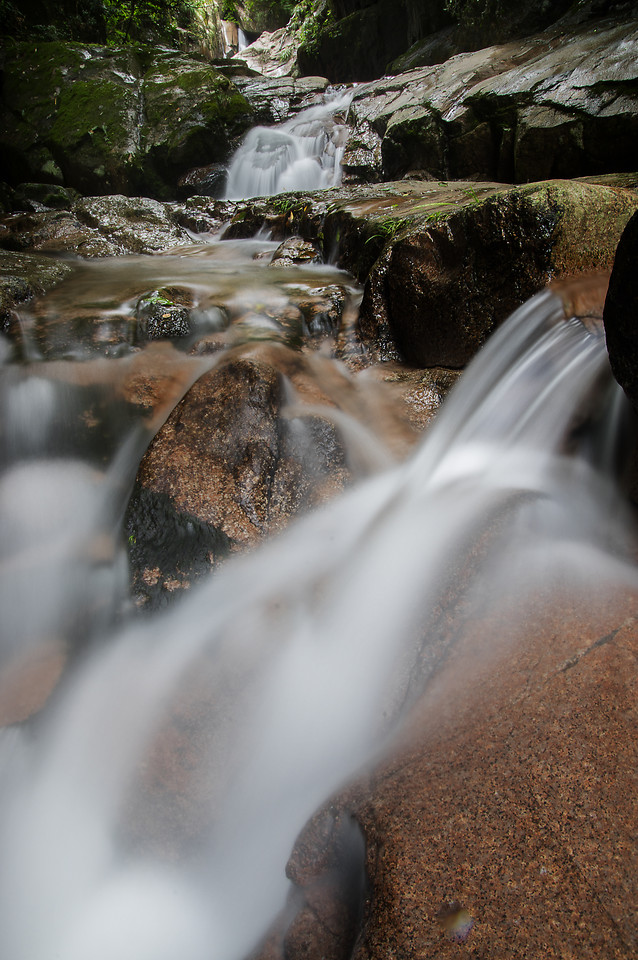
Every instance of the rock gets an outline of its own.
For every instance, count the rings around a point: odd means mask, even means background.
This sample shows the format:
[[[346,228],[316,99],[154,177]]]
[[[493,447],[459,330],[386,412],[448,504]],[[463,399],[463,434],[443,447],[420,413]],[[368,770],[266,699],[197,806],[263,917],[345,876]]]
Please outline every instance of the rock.
[[[534,33],[552,23],[570,7],[569,0],[553,0],[521,6],[512,0],[504,0],[496,5],[483,0],[443,4],[427,0],[416,4],[408,0],[396,0],[392,4],[385,0],[332,0],[329,5],[318,2],[304,7],[304,21],[297,32],[298,48],[297,61],[302,72],[323,72],[333,83],[368,80],[417,65],[438,63],[458,53],[483,47],[488,43],[500,42]],[[591,4],[579,4],[571,17],[578,22],[592,16]],[[619,22],[629,8],[625,2],[616,14]],[[393,60],[399,65],[396,71],[389,64]],[[288,32],[295,20],[294,14]]]
[[[136,605],[142,609],[154,610],[165,606],[222,562],[230,553],[230,541],[218,527],[203,522],[185,510],[176,510],[171,497],[146,488],[138,479],[128,505],[124,524],[128,543],[128,553],[131,572],[131,589]]]
[[[162,202],[147,198],[132,198],[121,195],[102,197],[72,198],[70,210],[55,210],[49,209],[27,214],[12,214],[0,218],[0,246],[11,249],[76,254],[86,258],[109,256],[125,253],[156,253],[190,240],[187,224],[181,225],[180,220],[186,219],[182,211]]]
[[[266,534],[281,528],[289,518],[334,487],[341,488],[347,476],[344,457],[332,425],[311,418],[301,433],[282,413],[287,402],[283,378],[276,364],[297,379],[303,375],[304,359],[282,347],[247,345],[232,352],[215,370],[200,378],[170,416],[149,447],[138,472],[138,497],[161,498],[165,515],[169,503],[177,526],[197,523],[197,529],[207,531],[209,539],[220,539],[230,547],[253,545]],[[136,528],[138,519],[129,521]]]
[[[631,401],[634,407],[638,408],[638,212],[629,221],[620,239],[616,252],[603,314],[607,346],[612,370],[616,379]]]
[[[352,133],[344,158],[345,176],[369,181],[395,179],[419,168],[440,179],[470,179],[521,182],[632,170],[635,164],[632,148],[638,129],[638,104],[634,90],[638,69],[638,20],[618,24],[610,21],[555,27],[530,38],[459,55],[441,64],[417,69],[356,88],[351,107]]]
[[[320,824],[355,821],[364,833],[366,886],[359,916],[346,927],[355,960],[380,960],[389,956],[436,958],[447,955],[565,958],[567,949],[580,958],[633,957],[638,941],[638,927],[632,906],[637,892],[635,829],[637,820],[635,708],[637,629],[635,591],[618,586],[605,601],[597,589],[566,594],[558,587],[523,600],[498,598],[488,614],[446,627],[447,642],[397,753],[329,802],[300,836],[287,870],[297,885],[295,900],[310,899],[339,851],[338,837]],[[338,915],[338,900],[334,897],[317,912],[302,911],[303,939],[286,937],[285,960],[340,956],[325,952],[326,940]]]
[[[209,64],[171,52],[153,51],[150,68],[143,75],[141,88],[144,99],[145,120],[141,133],[142,150],[146,177],[153,174],[160,180],[154,193],[161,194],[165,184],[174,184],[182,173],[198,164],[225,161],[229,155],[229,145],[235,142],[253,121],[248,103],[230,81]]]
[[[196,196],[222,197],[226,188],[227,170],[226,164],[214,163],[202,167],[198,167],[191,170],[178,179],[177,184],[179,196],[183,198],[195,195]]]
[[[315,245],[298,237],[291,237],[282,242],[273,255],[270,265],[283,266],[301,264],[306,263],[321,262],[321,256]]]
[[[295,34],[285,27],[270,32],[265,31],[253,42],[236,54],[237,59],[246,64],[248,68],[264,76],[275,77],[283,77],[293,74],[296,70],[297,40]]]
[[[174,302],[173,298],[162,291],[156,291],[152,294],[140,299],[136,307],[137,333],[140,340],[153,340],[186,337],[191,334],[192,328],[188,306]]]
[[[54,287],[75,271],[71,264],[39,255],[4,251],[0,251],[0,330],[10,331],[15,321],[14,312],[17,307],[34,297],[42,294]]]
[[[11,205],[13,210],[24,210],[35,212],[50,209],[66,210],[70,209],[77,198],[77,194],[74,190],[65,188],[58,184],[24,183],[14,192]]]
[[[132,198],[115,195],[106,197],[92,197],[80,199],[75,206],[74,211],[80,223],[97,231],[117,247],[119,252],[144,253],[153,253],[165,250],[189,239],[186,231],[173,222],[172,208],[168,205],[152,199],[141,197]]]
[[[2,84],[2,106],[0,112],[0,147],[3,154],[4,178],[14,185],[26,181],[61,184],[86,194],[131,193],[139,192],[166,197],[175,196],[175,181],[193,166],[227,159],[237,139],[252,123],[251,108],[231,82],[203,60],[158,48],[144,48],[143,55],[134,47],[110,48],[69,43],[50,42],[38,44],[14,44],[7,47]]]
[[[298,112],[316,102],[328,87],[328,79],[312,76],[295,78],[284,76],[266,74],[264,77],[236,78],[235,83],[251,106],[257,123],[264,125],[282,122]]]
[[[351,3],[331,3],[327,9],[319,4],[315,5],[313,21],[310,27],[306,25],[300,30],[298,60],[302,72],[323,72],[334,83],[371,80],[388,72],[388,64],[404,52],[419,38],[430,35],[451,23],[450,12],[440,4],[429,0],[416,5],[404,0],[392,3],[387,0],[357,0]]]
[[[127,522],[132,545],[141,544],[140,553],[133,553],[137,602],[154,605],[176,595],[218,562],[225,553],[250,548],[266,536],[282,529],[293,517],[339,492],[353,476],[366,474],[405,456],[419,435],[401,392],[370,377],[354,376],[318,351],[287,347],[270,328],[239,330],[237,322],[230,330],[238,344],[212,362],[212,369],[194,384],[157,433],[141,463]],[[176,531],[174,536],[162,536],[157,551],[151,543],[154,529]],[[180,561],[181,543],[185,544],[187,560]]]
[[[372,270],[364,294],[358,330],[365,342],[376,341],[383,356],[387,352],[389,339],[406,362],[418,366],[464,367],[495,328],[518,306],[553,279],[610,268],[615,244],[638,199],[635,194],[590,184],[553,181],[522,188],[464,202],[455,213],[447,212],[424,227],[403,227]]]
[[[284,201],[280,198],[247,202],[229,227],[229,235],[250,235],[263,226],[279,239],[291,234],[320,241],[326,260],[337,253],[337,264],[351,272],[365,286],[356,333],[361,352],[371,359],[400,359],[418,367],[463,367],[511,311],[552,280],[611,268],[615,248],[624,227],[638,205],[634,178],[616,180],[607,177],[602,180],[554,181],[517,187],[497,183],[406,181],[328,191],[325,195],[292,195]],[[352,340],[347,347],[351,360],[356,352]]]

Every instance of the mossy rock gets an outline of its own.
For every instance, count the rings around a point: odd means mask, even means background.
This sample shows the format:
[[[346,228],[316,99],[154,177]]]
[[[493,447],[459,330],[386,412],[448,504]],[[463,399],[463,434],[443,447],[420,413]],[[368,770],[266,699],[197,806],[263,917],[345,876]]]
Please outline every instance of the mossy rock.
[[[2,80],[2,102],[0,106],[0,176],[14,186],[22,182],[50,182],[77,189],[86,194],[144,194],[167,199],[176,196],[178,177],[197,165],[229,159],[239,137],[253,122],[250,105],[229,81],[205,61],[163,49],[110,48],[72,43],[51,42],[37,45],[13,44],[7,51]]]
[[[514,309],[553,280],[611,268],[616,245],[627,221],[638,206],[638,197],[634,191],[591,183],[552,181],[516,188],[504,187],[485,197],[469,198],[407,225],[388,240],[366,283],[359,324],[360,337],[378,346],[381,355],[396,355],[414,366],[463,367]]]
[[[66,182],[72,183],[83,193],[111,193],[132,190],[139,181],[141,172],[139,160],[136,156],[136,121],[139,104],[139,92],[109,78],[97,77],[80,81],[61,92],[56,118],[49,134],[51,149],[65,176]]]
[[[3,250],[0,254],[0,330],[10,331],[12,312],[23,303],[52,289],[73,273],[75,269],[71,264],[44,256]]]
[[[228,159],[230,143],[237,139],[252,123],[252,113],[249,104],[228,79],[210,65],[177,56],[158,60],[143,78],[146,119],[143,137],[143,148],[146,155],[161,176],[176,180],[180,172],[198,166]]]

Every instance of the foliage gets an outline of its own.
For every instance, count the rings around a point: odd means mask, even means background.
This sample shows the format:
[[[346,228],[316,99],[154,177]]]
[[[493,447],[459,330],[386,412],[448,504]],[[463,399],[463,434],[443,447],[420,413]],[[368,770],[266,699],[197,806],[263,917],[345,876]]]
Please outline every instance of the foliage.
[[[319,39],[325,28],[335,22],[334,14],[327,0],[300,0],[295,5],[288,27],[297,34],[299,45],[303,47],[308,51],[313,51],[318,45]]]
[[[170,42],[175,39],[180,27],[186,27],[191,21],[195,4],[190,0],[102,0],[105,16],[108,41],[113,43],[126,42],[130,40],[146,40]]]
[[[100,42],[105,40],[105,26],[102,0],[0,0],[0,36],[18,39],[41,40],[75,39]]]
[[[185,0],[0,0],[0,35],[23,39],[73,39],[114,44],[131,41],[176,44],[182,30],[187,30],[213,7],[222,19],[239,23],[251,30],[273,29],[286,24],[297,5],[294,0]]]

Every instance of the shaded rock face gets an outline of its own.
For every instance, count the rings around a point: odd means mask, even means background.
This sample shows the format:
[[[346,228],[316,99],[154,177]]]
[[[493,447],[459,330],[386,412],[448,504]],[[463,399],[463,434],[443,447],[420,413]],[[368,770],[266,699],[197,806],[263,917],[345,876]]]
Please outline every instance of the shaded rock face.
[[[637,196],[583,183],[554,182],[504,193],[473,204],[422,229],[410,230],[390,245],[372,271],[364,293],[359,326],[362,338],[393,343],[403,358],[413,365],[463,367],[512,310],[552,279],[611,267],[616,242],[636,203]]]
[[[634,93],[637,74],[638,23],[634,20],[621,25],[603,21],[573,29],[549,30],[532,38],[457,56],[440,65],[418,69],[356,89],[350,110],[354,129],[344,155],[344,176],[367,179],[394,179],[415,170],[424,170],[434,178],[495,180],[517,182],[632,170],[636,163],[633,149],[638,129],[638,104]]]
[[[155,196],[175,196],[175,180],[191,167],[229,158],[234,141],[253,123],[249,105],[230,82],[205,61],[161,49],[145,50],[140,57],[134,48],[117,49],[50,42],[38,45],[18,44],[8,48],[3,72],[0,135],[4,179],[14,184],[26,181],[60,183],[90,194],[143,192]]]
[[[355,9],[340,20],[325,23],[317,38],[301,45],[298,54],[299,67],[303,73],[317,73],[327,76],[334,82],[366,81],[379,76],[384,72],[387,64],[406,50],[416,38],[415,31],[415,18],[421,20],[420,29],[429,34],[450,21],[440,4],[423,4],[414,9],[414,16],[407,8],[413,5],[393,0],[378,0],[359,9]]]
[[[638,408],[638,214],[634,214],[623,232],[616,252],[603,314],[607,344],[612,370],[616,379],[632,402],[634,408]]]
[[[333,0],[328,6],[329,16],[316,12],[317,26],[309,39],[302,36],[298,57],[299,67],[305,72],[318,72],[327,76],[335,83],[371,79],[394,71],[389,64],[396,58],[419,58],[419,64],[438,63],[459,52],[476,49],[494,41],[502,41],[534,32],[552,23],[570,7],[569,0],[548,0],[542,3],[530,2],[523,8],[509,0],[497,4],[460,2],[445,4],[424,0],[399,0],[392,4],[379,0]]]

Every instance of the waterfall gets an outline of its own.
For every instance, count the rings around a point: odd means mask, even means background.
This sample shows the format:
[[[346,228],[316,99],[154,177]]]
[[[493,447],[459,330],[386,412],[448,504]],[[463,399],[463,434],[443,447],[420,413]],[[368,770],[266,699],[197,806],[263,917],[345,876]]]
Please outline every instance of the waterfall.
[[[327,96],[323,103],[308,108],[283,123],[268,127],[255,127],[250,131],[232,159],[229,168],[226,197],[232,199],[267,196],[290,191],[308,191],[338,186],[341,178],[341,162],[347,136],[345,117],[353,94],[349,93]]]
[[[607,442],[616,402],[603,340],[562,315],[561,301],[546,291],[518,310],[471,365],[418,449],[407,461],[376,473],[249,555],[235,558],[166,614],[150,619],[131,619],[127,612],[116,528],[138,458],[167,411],[159,410],[153,422],[114,418],[120,387],[139,355],[94,363],[87,378],[76,361],[38,361],[22,368],[4,352],[2,389],[10,414],[3,430],[3,470],[0,491],[2,606],[5,622],[3,658],[36,638],[55,647],[71,627],[98,638],[62,681],[40,722],[0,739],[0,957],[22,960],[242,960],[257,942],[286,898],[285,864],[297,834],[322,801],[386,751],[428,679],[429,621],[444,588],[444,576],[499,517],[499,530],[467,589],[476,603],[514,587],[516,572],[565,566],[585,590],[624,580],[635,584],[635,570],[621,558],[629,524],[604,463],[609,457],[582,426],[588,403],[594,407]],[[195,799],[186,843],[154,823],[153,771],[164,736],[194,700],[198,713],[187,722],[195,742],[184,768]],[[64,439],[85,380],[92,384],[88,408],[108,411],[109,439],[97,454],[89,423],[84,436]],[[171,355],[181,392],[215,359]],[[167,257],[162,267],[169,278],[178,265]],[[110,610],[95,611],[95,601],[110,598]]]

